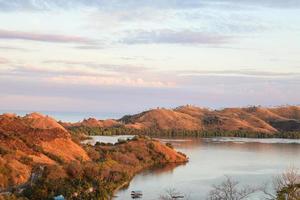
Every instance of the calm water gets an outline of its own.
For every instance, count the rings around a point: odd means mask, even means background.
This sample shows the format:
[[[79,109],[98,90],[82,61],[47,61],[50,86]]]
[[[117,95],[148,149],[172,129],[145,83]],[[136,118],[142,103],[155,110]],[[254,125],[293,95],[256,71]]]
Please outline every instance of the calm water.
[[[125,140],[133,138],[135,136],[129,135],[120,135],[118,136],[91,136],[91,139],[85,140],[83,143],[94,145],[96,144],[96,142],[110,143],[113,144],[117,143],[120,139],[123,140]]]
[[[273,176],[282,172],[287,168],[291,166],[300,167],[300,140],[264,139],[225,138],[203,139],[194,139],[162,139],[163,142],[172,142],[176,149],[183,152],[189,156],[190,162],[184,165],[178,166],[174,166],[170,165],[162,168],[148,170],[135,176],[128,188],[122,190],[117,193],[116,200],[126,200],[130,199],[130,192],[133,190],[139,190],[143,191],[143,199],[147,200],[158,199],[160,194],[163,194],[167,189],[174,188],[183,193],[189,195],[189,200],[204,200],[213,183],[219,183],[224,179],[224,175],[229,175],[242,184],[255,185],[259,185],[271,181]],[[251,199],[262,199],[261,193],[257,195]]]

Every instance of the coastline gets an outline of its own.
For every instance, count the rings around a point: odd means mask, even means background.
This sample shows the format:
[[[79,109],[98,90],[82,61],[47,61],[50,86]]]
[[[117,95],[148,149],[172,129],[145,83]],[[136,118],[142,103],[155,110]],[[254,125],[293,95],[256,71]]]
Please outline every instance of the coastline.
[[[132,177],[130,177],[130,180],[125,181],[115,188],[112,194],[111,200],[117,197],[119,197],[114,195],[120,190],[126,187],[127,186],[129,186],[131,181],[133,180],[135,176],[146,171],[156,167],[165,167],[169,165],[175,165],[175,167],[177,167],[181,165],[185,164],[189,162],[189,158],[187,156],[187,161],[183,162],[171,162],[163,163],[159,163],[149,166],[144,167],[137,171],[138,172],[133,173]]]

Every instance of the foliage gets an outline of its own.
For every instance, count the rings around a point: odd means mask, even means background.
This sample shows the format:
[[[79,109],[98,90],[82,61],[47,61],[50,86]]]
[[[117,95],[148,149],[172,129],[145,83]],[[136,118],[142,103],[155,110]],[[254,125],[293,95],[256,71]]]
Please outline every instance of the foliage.
[[[123,126],[106,128],[94,127],[79,126],[77,127],[72,127],[68,129],[74,134],[81,134],[83,133],[87,135],[138,135],[161,136],[171,137],[178,136],[192,136],[205,138],[210,137],[235,137],[258,138],[281,138],[296,139],[300,139],[300,132],[279,132],[271,134],[262,132],[253,132],[244,130],[228,131],[224,131],[220,130],[216,131],[191,130],[169,129],[155,129],[157,128],[139,129],[127,128]]]
[[[213,189],[210,192],[207,198],[207,200],[245,200],[250,199],[251,195],[258,191],[258,189],[248,186],[240,187],[238,182],[228,177],[225,178],[227,179],[218,185],[213,185]]]
[[[27,156],[21,156],[20,161],[21,162],[27,165],[31,165],[33,161],[33,159],[31,157]]]
[[[11,153],[11,149],[10,151],[9,149],[5,147],[0,145],[0,155],[3,156],[7,154]]]
[[[297,169],[293,167],[290,167],[284,172],[280,175],[279,175],[274,178],[272,186],[273,186],[271,192],[270,190],[268,186],[269,185],[265,185],[262,190],[266,196],[267,199],[272,200],[285,200],[286,198],[290,200],[299,200],[300,198],[300,176]]]
[[[19,197],[13,194],[9,194],[3,195],[0,194],[0,200],[28,200],[28,199],[23,197]]]
[[[166,147],[167,146],[173,149],[174,148],[172,144],[173,143],[166,143]]]

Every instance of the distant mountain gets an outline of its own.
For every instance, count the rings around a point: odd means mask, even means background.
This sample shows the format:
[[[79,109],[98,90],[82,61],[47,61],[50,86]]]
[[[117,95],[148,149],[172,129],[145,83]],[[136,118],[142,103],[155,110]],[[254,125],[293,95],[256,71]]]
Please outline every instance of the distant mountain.
[[[72,123],[60,122],[60,124],[64,127],[68,128],[69,127],[83,126],[92,127],[103,127],[101,128],[117,126],[121,124],[121,123],[116,120],[111,119],[105,120],[98,120],[94,118],[87,118],[89,119],[84,119],[84,120],[80,122]]]
[[[26,182],[29,178],[32,170],[35,166],[39,165],[58,164],[62,162],[70,162],[76,160],[88,160],[90,159],[85,151],[79,145],[72,141],[71,136],[67,130],[52,118],[38,113],[33,113],[22,117],[11,114],[6,114],[0,115],[0,188],[16,185]]]
[[[215,131],[236,131],[240,130],[252,132],[273,133],[281,131],[300,131],[300,107],[298,106],[275,107],[271,108],[259,107],[231,108],[227,108],[220,110],[214,110],[187,105],[175,108],[176,109],[167,109],[161,108],[153,109],[134,115],[127,115],[118,120],[111,120],[105,121],[93,119],[84,120],[80,122],[72,124],[61,124],[66,127],[82,126],[91,127],[112,127],[121,126],[134,129],[151,129],[149,128],[164,130],[192,130]]]
[[[120,121],[124,122],[126,127],[139,128],[177,129],[188,130],[213,130],[230,131],[241,130],[257,132],[271,133],[279,131],[300,131],[300,106],[293,106],[270,108],[257,107],[235,108],[227,108],[220,110],[212,110],[191,106],[182,106],[174,109],[154,109],[136,115],[126,116],[120,119]]]

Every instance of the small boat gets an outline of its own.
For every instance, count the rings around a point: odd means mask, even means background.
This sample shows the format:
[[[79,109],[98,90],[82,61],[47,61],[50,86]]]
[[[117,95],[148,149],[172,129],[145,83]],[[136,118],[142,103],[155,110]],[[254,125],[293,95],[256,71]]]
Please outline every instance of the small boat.
[[[174,195],[173,194],[172,199],[183,199],[185,197],[182,195]]]
[[[131,192],[131,196],[133,199],[137,198],[141,198],[143,196],[142,191],[133,191]]]

